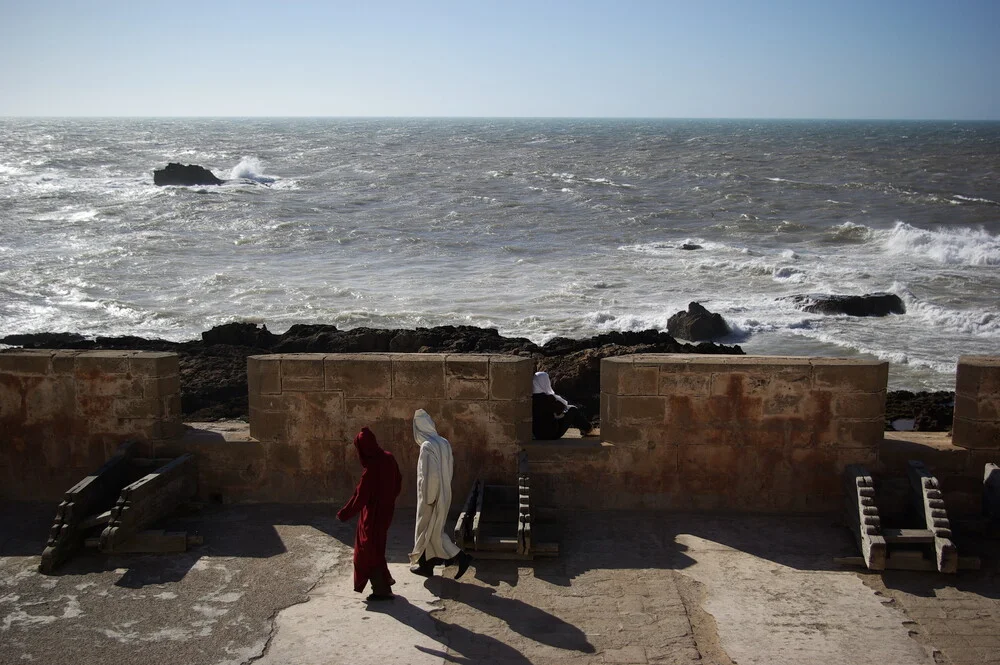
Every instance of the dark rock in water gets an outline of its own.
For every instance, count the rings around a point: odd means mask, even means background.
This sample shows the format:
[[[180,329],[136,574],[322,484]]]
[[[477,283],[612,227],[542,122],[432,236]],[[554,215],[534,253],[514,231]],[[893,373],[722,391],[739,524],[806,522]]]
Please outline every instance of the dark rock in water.
[[[901,390],[887,392],[885,414],[886,430],[893,430],[892,423],[899,420],[913,420],[913,431],[950,431],[953,423],[955,393],[950,391],[922,392],[914,393],[909,391]]]
[[[881,292],[858,296],[852,295],[811,294],[790,296],[788,299],[800,306],[803,311],[824,314],[843,314],[860,317],[875,316],[885,316],[889,314],[906,314],[905,305],[897,295]]]
[[[730,333],[730,328],[721,315],[712,313],[696,302],[691,302],[687,312],[681,311],[668,318],[668,332],[674,336],[693,341],[710,340],[725,336]]]
[[[259,328],[255,323],[241,322],[235,322],[214,327],[210,330],[202,333],[202,340],[205,344],[214,345],[222,344],[227,345],[254,347],[264,349],[270,349],[280,337],[268,331],[265,324]]]
[[[224,180],[219,179],[209,170],[197,165],[183,165],[179,163],[169,163],[164,169],[154,170],[154,184],[158,186],[167,186],[171,185],[184,186],[217,185],[223,184]]]
[[[13,334],[0,339],[0,343],[30,349],[67,349],[71,348],[77,349],[94,344],[82,335],[75,333],[64,332],[57,333]]]
[[[702,246],[697,244],[691,243],[685,243],[681,245],[680,249],[685,250],[695,250],[702,249]]]

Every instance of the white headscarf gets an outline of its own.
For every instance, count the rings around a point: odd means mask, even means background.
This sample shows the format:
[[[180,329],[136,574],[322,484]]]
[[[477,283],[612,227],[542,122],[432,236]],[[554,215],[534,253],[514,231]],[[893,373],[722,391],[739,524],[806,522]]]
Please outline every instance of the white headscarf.
[[[554,392],[554,389],[552,388],[549,375],[545,372],[536,372],[533,377],[533,394],[537,394],[542,393],[551,395],[561,402],[564,406],[569,407],[569,402]]]

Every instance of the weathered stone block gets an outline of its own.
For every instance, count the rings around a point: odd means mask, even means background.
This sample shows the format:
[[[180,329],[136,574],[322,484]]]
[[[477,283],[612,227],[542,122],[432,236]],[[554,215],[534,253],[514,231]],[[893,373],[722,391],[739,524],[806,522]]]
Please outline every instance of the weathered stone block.
[[[129,361],[128,352],[118,351],[83,351],[76,356],[75,369],[78,376],[92,377],[102,374],[127,374],[129,370]]]
[[[489,380],[489,366],[490,356],[486,355],[460,354],[456,355],[448,355],[446,358],[446,373],[449,378],[458,378],[474,380]]]
[[[126,374],[93,373],[84,378],[77,378],[77,393],[81,395],[98,396],[115,396],[125,398],[141,398],[143,394],[143,378],[136,377]]]
[[[350,354],[346,355],[335,354],[326,356],[324,363],[326,375],[325,390],[339,390],[353,397],[377,397],[386,398],[392,395],[392,363],[391,356],[387,354],[375,355]]]
[[[140,379],[141,391],[141,395],[145,398],[154,399],[180,393],[180,378],[179,374],[170,375],[156,376]]]
[[[531,359],[515,358],[505,358],[491,357],[490,364],[490,398],[496,400],[504,400],[521,399],[531,394],[534,363]]]
[[[805,394],[771,394],[762,401],[762,412],[764,416],[784,415],[793,416],[799,416],[804,414]]]
[[[251,409],[262,411],[283,411],[285,408],[285,396],[278,394],[263,394],[251,392],[248,396],[249,405]]]
[[[53,376],[48,377],[34,376],[26,376],[21,379],[23,398],[19,407],[23,405],[23,427],[39,426],[50,435],[55,434],[54,424],[58,421],[74,411],[76,396],[76,385],[70,376]],[[61,436],[72,436],[72,431],[62,431]],[[6,410],[0,408],[0,416],[6,416]]]
[[[58,350],[53,353],[51,361],[51,373],[64,375],[75,373],[75,363],[76,357],[83,351],[65,350]]]
[[[288,443],[297,443],[309,440],[341,440],[345,436],[342,430],[345,410],[343,392],[299,392],[286,395]]]
[[[492,422],[502,422],[519,423],[528,422],[530,425],[532,418],[531,402],[528,398],[519,400],[492,401],[488,402],[489,408],[489,420]]]
[[[707,396],[711,393],[712,381],[712,373],[706,373],[682,371],[674,371],[673,366],[663,366],[660,371],[658,377],[658,387],[657,391],[659,395],[684,395],[698,397]]]
[[[51,350],[18,350],[16,351],[0,351],[0,373],[21,375],[26,374],[38,375],[50,373],[51,369],[51,360],[55,352]]]
[[[887,387],[888,375],[888,362],[845,360],[824,358],[813,360],[813,388],[834,390],[840,392],[859,392],[872,393],[885,391]]]
[[[763,398],[768,386],[768,378],[763,375],[740,371],[731,371],[723,373],[712,374],[711,396],[722,396],[735,400],[744,399],[748,397]],[[732,368],[736,370],[743,368]]]
[[[956,392],[996,393],[1000,392],[1000,356],[960,356],[956,379]]]
[[[281,394],[281,365],[280,356],[250,356],[247,360],[248,382],[249,392],[251,396],[255,394]]]
[[[447,397],[445,374],[445,356],[438,354],[393,354],[392,359],[392,398],[397,399],[411,399],[415,398],[436,399],[442,399]]]
[[[489,384],[488,380],[484,380],[468,379],[456,377],[448,377],[447,382],[448,387],[447,394],[449,400],[487,400],[489,397]]]
[[[619,390],[619,372],[625,365],[621,358],[603,358],[600,362],[600,389],[602,394],[618,394]]]
[[[630,367],[621,367],[618,372],[618,385],[617,394],[635,396],[658,396],[659,366],[654,366],[634,364]]]
[[[159,400],[133,399],[121,399],[114,402],[113,409],[114,415],[119,418],[156,418],[163,415],[163,403]]]
[[[168,375],[177,375],[179,371],[179,357],[176,353],[138,351],[129,357],[128,362],[131,374],[138,376],[151,377],[160,377]]]
[[[952,440],[955,445],[970,449],[981,448],[1000,448],[1000,422],[992,421],[973,420],[960,416],[956,413],[953,423],[952,434]]]
[[[281,359],[281,392],[322,392],[325,388],[325,373],[324,362],[325,356],[321,354],[284,354]]]
[[[884,421],[881,417],[877,419],[841,419],[837,421],[836,432],[836,439],[831,443],[838,448],[868,448],[876,451],[884,435]]]
[[[442,403],[442,419],[453,423],[458,422],[463,422],[471,424],[474,426],[484,426],[491,421],[489,404],[484,401],[449,400]]]
[[[288,440],[288,411],[264,411],[250,408],[250,435],[259,441],[267,443],[272,442],[283,442]]]
[[[833,415],[838,417],[858,419],[884,419],[886,394],[883,390],[876,393],[835,393],[833,397]]]
[[[636,425],[641,427],[646,424],[651,425],[662,425],[667,419],[666,399],[658,396],[654,397],[640,396],[622,396],[617,398],[618,412],[618,419],[624,424]]]

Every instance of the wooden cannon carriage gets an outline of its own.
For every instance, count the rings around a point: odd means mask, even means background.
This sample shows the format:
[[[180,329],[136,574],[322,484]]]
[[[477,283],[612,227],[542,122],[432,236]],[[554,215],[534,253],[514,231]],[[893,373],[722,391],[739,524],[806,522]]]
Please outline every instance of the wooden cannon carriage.
[[[537,556],[557,556],[559,546],[555,543],[541,543],[536,540],[537,532],[532,529],[533,524],[530,497],[530,477],[527,453],[521,450],[518,457],[517,486],[488,485],[481,479],[475,480],[456,524],[454,533],[456,544],[481,559],[518,559],[529,560]]]
[[[144,459],[136,456],[137,443],[127,442],[120,446],[116,454],[94,473],[86,477],[68,490],[59,506],[39,567],[40,572],[49,573],[73,556],[81,547],[92,547],[109,554],[125,553],[184,552],[190,544],[201,544],[200,536],[190,536],[185,532],[167,532],[147,529],[196,495],[197,477],[194,457],[188,453],[172,459]]]
[[[875,484],[869,472],[860,465],[849,465],[844,472],[845,516],[861,551],[861,556],[838,558],[837,562],[848,565],[862,565],[872,570],[894,569],[954,573],[961,568],[978,569],[980,562],[977,557],[960,557],[952,538],[951,526],[938,481],[921,461],[908,461],[910,515],[911,523],[904,528],[890,528],[883,526],[876,500]],[[987,467],[987,481],[991,473]]]

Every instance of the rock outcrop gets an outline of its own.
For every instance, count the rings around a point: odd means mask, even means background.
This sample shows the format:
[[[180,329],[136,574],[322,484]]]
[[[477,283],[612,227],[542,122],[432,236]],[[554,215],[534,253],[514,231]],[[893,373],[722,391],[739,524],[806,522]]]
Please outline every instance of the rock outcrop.
[[[669,317],[667,326],[669,334],[679,338],[694,341],[703,341],[721,338],[727,335],[731,332],[728,325],[720,314],[710,312],[697,302],[690,302],[687,312],[680,311]]]
[[[880,317],[892,314],[906,314],[906,309],[904,303],[897,295],[882,292],[862,295],[807,294],[787,297],[805,312],[824,314],[842,314],[861,317],[876,316]]]
[[[653,330],[608,334],[582,340],[556,338],[541,347],[527,339],[502,337],[497,330],[463,326],[445,326],[412,330],[360,328],[342,331],[331,325],[294,325],[280,337],[253,323],[230,323],[204,332],[200,341],[178,342],[130,337],[86,339],[81,336],[19,335],[0,339],[0,343],[31,348],[52,348],[56,339],[62,342],[59,348],[156,350],[178,352],[181,377],[181,406],[185,419],[190,421],[245,417],[248,413],[246,357],[252,355],[301,352],[329,353],[403,352],[448,353],[494,353],[535,358],[538,369],[549,373],[557,390],[572,402],[583,405],[594,420],[600,411],[600,358],[633,353],[704,353],[743,354],[741,347],[706,343],[695,345],[679,343],[669,334]]]
[[[209,169],[196,165],[183,165],[179,163],[169,163],[164,169],[154,170],[154,184],[158,186],[188,186],[219,185],[224,183],[225,181],[216,177]]]

